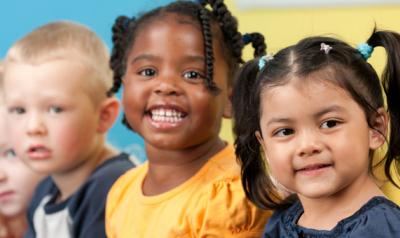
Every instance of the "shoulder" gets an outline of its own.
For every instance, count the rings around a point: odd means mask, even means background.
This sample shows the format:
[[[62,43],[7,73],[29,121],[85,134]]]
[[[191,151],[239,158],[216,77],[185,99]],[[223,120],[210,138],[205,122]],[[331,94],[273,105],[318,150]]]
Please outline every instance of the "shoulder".
[[[127,171],[135,166],[127,154],[123,153],[120,154],[107,160],[97,167],[96,169],[90,177],[89,179],[111,179],[120,177],[123,174]]]
[[[344,228],[348,231],[347,233],[351,234],[357,237],[400,237],[400,207],[391,201],[384,197],[374,197],[367,203],[357,212],[349,218],[342,221]]]
[[[92,206],[92,204],[98,207],[102,204],[104,205],[108,193],[110,189],[117,179],[123,174],[134,166],[130,160],[127,154],[121,154],[117,156],[112,158],[111,158],[96,168],[96,169],[92,174],[79,189],[70,199],[70,206],[71,210],[79,210],[86,206]],[[97,202],[95,205],[92,201],[97,200]]]
[[[58,189],[53,181],[49,175],[48,177],[44,178],[37,186],[31,200],[28,211],[29,213],[34,211],[39,205],[43,199],[45,197],[49,195],[54,195],[58,193]]]
[[[146,174],[146,173],[148,166],[146,161],[145,163],[136,167],[131,169],[118,178],[111,188],[108,195],[107,207],[113,207],[113,204],[117,205],[121,199],[126,198],[126,195],[133,195],[132,191],[134,187],[140,186],[142,180]]]
[[[264,233],[264,237],[285,237],[294,232],[294,228],[298,217],[302,214],[303,210],[301,205],[298,200],[291,205],[285,208],[279,209],[275,211],[272,216],[269,220],[265,228]]]
[[[249,201],[246,197],[241,183],[240,174],[240,168],[237,162],[234,154],[233,147],[229,146],[212,158],[211,157],[208,171],[201,177],[202,188],[198,188],[203,191],[200,196],[199,203],[195,208],[199,214],[205,213],[207,216],[203,218],[206,219],[204,223],[206,227],[203,227],[205,233],[201,235],[207,236],[213,234],[206,232],[211,232],[215,229],[221,232],[225,231],[226,237],[235,233],[235,237],[260,237],[268,218],[272,213],[258,208]]]
[[[241,173],[240,166],[235,156],[234,149],[232,145],[227,145],[224,149],[220,151],[209,159],[209,161],[204,165],[203,172],[207,174],[211,175],[210,178],[215,181],[231,180],[235,180],[240,179]]]

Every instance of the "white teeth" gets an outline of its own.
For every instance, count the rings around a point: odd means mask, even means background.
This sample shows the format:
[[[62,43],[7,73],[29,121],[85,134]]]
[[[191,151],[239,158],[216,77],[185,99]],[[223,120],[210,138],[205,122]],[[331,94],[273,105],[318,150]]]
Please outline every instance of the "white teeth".
[[[165,122],[176,123],[181,121],[183,117],[183,113],[180,112],[172,109],[155,109],[151,111],[151,114],[152,120],[159,122]]]

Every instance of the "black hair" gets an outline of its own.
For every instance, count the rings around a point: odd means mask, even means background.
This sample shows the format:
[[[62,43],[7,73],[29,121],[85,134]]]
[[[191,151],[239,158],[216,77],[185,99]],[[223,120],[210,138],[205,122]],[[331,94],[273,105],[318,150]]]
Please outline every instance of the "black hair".
[[[222,0],[204,0],[199,2],[185,1],[179,1],[171,3],[165,6],[159,7],[142,15],[137,18],[129,18],[125,16],[118,16],[112,29],[113,36],[112,37],[113,47],[110,61],[110,65],[114,72],[113,86],[108,93],[112,94],[118,91],[122,83],[122,79],[125,73],[127,57],[135,41],[137,35],[141,31],[154,20],[172,14],[188,17],[196,24],[201,26],[203,36],[205,61],[205,69],[206,73],[204,83],[207,89],[213,93],[218,93],[219,90],[213,79],[214,64],[213,47],[213,40],[217,39],[229,68],[228,77],[231,85],[240,64],[244,62],[242,58],[242,51],[245,44],[241,34],[238,30],[238,22],[232,15]],[[263,36],[258,33],[251,33],[254,37],[250,41],[255,49],[257,57],[265,54],[266,47]],[[124,116],[123,123],[129,127]],[[205,7],[208,5],[211,7],[211,10]]]
[[[291,78],[300,78],[304,79],[312,73],[324,73],[324,79],[329,80],[346,90],[362,109],[366,117],[369,127],[378,131],[383,135],[385,133],[374,127],[374,121],[378,113],[377,109],[385,107],[382,88],[386,95],[387,108],[390,118],[390,129],[387,152],[380,163],[384,163],[385,173],[390,182],[397,186],[391,174],[391,168],[393,163],[396,169],[396,176],[400,171],[400,135],[399,131],[400,115],[400,108],[396,103],[400,102],[400,34],[389,31],[378,31],[374,30],[366,43],[373,48],[381,46],[387,51],[387,64],[382,76],[382,86],[376,72],[370,64],[365,60],[360,52],[343,41],[328,37],[310,37],[302,40],[296,44],[283,49],[276,54],[272,60],[267,61],[264,67],[259,68],[259,57],[243,65],[233,90],[233,111],[236,154],[242,166],[242,183],[247,197],[260,207],[266,209],[275,209],[290,205],[297,196],[293,195],[283,200],[268,173],[268,166],[263,158],[260,145],[255,135],[256,130],[261,132],[260,123],[260,95],[264,88],[287,84]],[[322,42],[332,47],[328,53],[321,49]],[[373,167],[372,162],[373,151],[370,151],[370,173]]]

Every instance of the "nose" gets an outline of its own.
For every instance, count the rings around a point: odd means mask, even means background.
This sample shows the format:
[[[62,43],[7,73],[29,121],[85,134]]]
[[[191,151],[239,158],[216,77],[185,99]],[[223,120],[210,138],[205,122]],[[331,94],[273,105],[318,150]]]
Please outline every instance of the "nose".
[[[6,175],[4,166],[6,165],[2,164],[0,166],[0,182],[2,182],[6,180],[7,179],[7,175]]]
[[[182,92],[182,91],[180,83],[183,81],[172,73],[166,73],[164,74],[159,76],[159,80],[156,80],[155,83],[156,85],[154,89],[154,93],[158,95],[167,96],[177,96],[183,93]]]
[[[32,114],[28,115],[27,126],[27,134],[30,135],[42,135],[46,133],[46,127],[44,121],[42,117],[39,113],[30,113]]]
[[[298,156],[303,157],[308,157],[319,154],[322,150],[323,148],[323,144],[321,138],[319,134],[313,131],[309,130],[310,131],[306,131],[302,132],[298,139],[299,139],[299,145],[297,153]]]

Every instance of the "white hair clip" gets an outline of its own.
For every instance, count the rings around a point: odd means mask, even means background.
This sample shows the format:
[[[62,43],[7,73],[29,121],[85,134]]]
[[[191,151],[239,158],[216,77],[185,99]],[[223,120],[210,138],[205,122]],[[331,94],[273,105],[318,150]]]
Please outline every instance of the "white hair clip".
[[[321,43],[321,47],[320,50],[325,52],[325,54],[327,54],[331,51],[330,50],[334,49],[329,45],[324,43]]]

